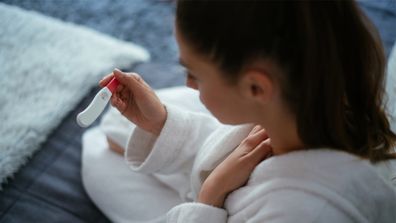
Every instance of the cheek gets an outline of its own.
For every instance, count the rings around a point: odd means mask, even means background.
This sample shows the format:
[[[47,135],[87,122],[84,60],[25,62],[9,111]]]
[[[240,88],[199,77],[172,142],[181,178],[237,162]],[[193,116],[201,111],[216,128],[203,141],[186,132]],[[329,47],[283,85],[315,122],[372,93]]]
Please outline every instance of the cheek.
[[[244,117],[248,114],[246,110],[244,110],[240,102],[236,101],[232,96],[229,97],[227,96],[232,94],[225,92],[222,94],[220,94],[221,91],[216,92],[216,94],[212,94],[204,91],[200,91],[199,97],[201,101],[205,106],[217,120],[224,124],[232,124],[230,125],[238,124],[247,123]]]
[[[199,89],[199,98],[200,100],[206,108],[210,111],[211,111],[210,100],[207,99],[210,98],[206,93],[206,92],[201,89]]]
[[[207,92],[200,90],[199,98],[200,100],[203,104],[214,116],[218,118],[218,109],[222,106],[218,103],[222,102],[218,100],[215,95],[210,94]]]
[[[201,91],[199,91],[199,98],[201,102],[205,105],[206,108],[207,106],[207,104],[206,97],[205,97],[203,92]]]

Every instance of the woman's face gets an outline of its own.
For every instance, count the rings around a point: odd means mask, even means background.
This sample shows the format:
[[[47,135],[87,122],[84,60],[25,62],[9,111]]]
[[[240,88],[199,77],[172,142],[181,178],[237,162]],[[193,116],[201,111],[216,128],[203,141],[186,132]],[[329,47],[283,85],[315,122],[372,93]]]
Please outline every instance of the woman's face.
[[[245,104],[243,94],[241,94],[240,88],[238,83],[233,85],[227,82],[224,78],[221,72],[209,59],[197,54],[189,44],[184,40],[182,34],[176,30],[176,39],[179,47],[180,59],[180,63],[186,68],[187,76],[186,85],[191,88],[198,90],[200,94],[200,100],[213,115],[221,122],[225,124],[240,124],[250,122],[249,117],[249,112],[244,104]]]

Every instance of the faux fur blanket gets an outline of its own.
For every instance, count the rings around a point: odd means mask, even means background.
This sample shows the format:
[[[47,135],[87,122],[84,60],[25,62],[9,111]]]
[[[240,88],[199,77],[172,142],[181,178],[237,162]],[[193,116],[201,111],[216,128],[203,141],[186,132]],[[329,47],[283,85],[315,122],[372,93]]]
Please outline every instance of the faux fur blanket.
[[[0,185],[20,167],[38,149],[40,145],[68,112],[72,110],[76,105],[98,81],[102,76],[110,72],[115,68],[129,67],[134,63],[148,60],[149,56],[146,50],[134,44],[121,41],[77,25],[67,23],[29,11],[0,3],[0,134]]]

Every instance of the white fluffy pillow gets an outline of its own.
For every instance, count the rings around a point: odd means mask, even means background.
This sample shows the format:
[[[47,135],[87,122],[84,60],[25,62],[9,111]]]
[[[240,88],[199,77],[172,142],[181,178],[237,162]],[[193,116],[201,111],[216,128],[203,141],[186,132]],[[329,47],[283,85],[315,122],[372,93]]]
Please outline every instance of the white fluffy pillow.
[[[146,50],[136,45],[115,39],[84,27],[47,17],[37,13],[0,3],[0,115],[0,185],[6,178],[14,173],[40,145],[68,112],[72,110],[82,98],[98,81],[102,76],[109,73],[115,68],[129,67],[134,63],[149,60],[149,55]]]

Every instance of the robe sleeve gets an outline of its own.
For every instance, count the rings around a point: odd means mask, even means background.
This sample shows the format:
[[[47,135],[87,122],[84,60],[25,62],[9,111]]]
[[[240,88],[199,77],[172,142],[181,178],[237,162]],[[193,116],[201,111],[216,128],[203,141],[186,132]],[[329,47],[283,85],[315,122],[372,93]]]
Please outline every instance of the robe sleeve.
[[[172,223],[209,223],[207,222],[216,223],[223,223],[227,222],[227,214],[226,210],[212,206],[200,203],[183,203],[171,209],[167,214],[167,222]]]
[[[161,132],[158,137],[139,128],[135,128],[131,135],[127,144],[127,149],[125,155],[126,160],[130,167],[135,171],[149,174],[156,173],[168,174],[182,172],[187,172],[191,171],[194,159],[197,152],[202,146],[208,136],[217,128],[221,125],[216,119],[209,115],[202,113],[193,112],[171,105],[167,105],[167,119]]]

